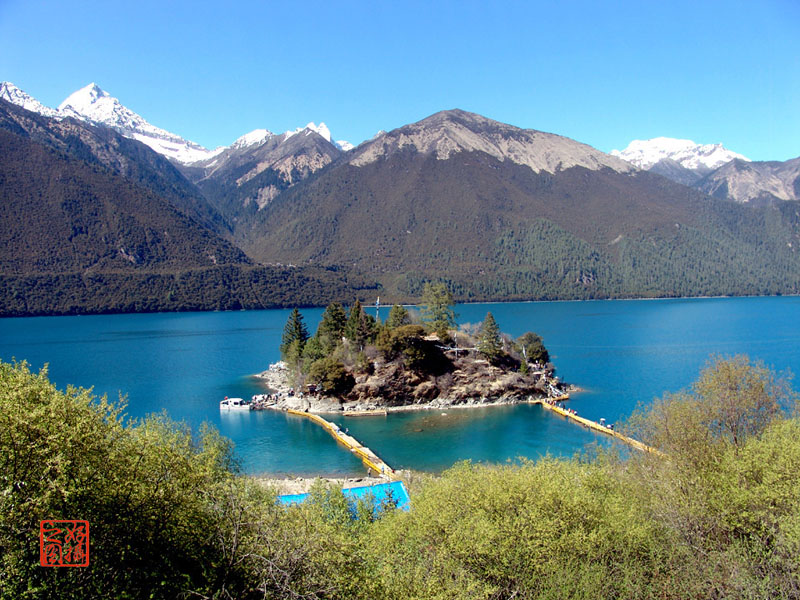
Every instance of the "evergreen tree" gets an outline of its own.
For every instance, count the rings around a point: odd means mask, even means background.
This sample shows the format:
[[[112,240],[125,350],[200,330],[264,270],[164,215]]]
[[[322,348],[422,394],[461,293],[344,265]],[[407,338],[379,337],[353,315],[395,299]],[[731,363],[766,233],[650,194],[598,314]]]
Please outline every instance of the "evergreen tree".
[[[364,316],[362,308],[359,300],[356,300],[350,309],[344,333],[344,337],[358,344],[364,343],[360,336],[362,328],[361,324]]]
[[[439,283],[433,284],[429,282],[424,285],[422,300],[422,314],[423,320],[431,331],[435,332],[439,337],[443,341],[448,338],[448,331],[456,327],[456,315],[452,308],[453,302],[453,298],[451,293],[443,283]]]
[[[484,356],[491,361],[497,359],[503,352],[503,345],[500,330],[491,312],[488,312],[482,325],[477,346],[479,352]]]
[[[408,310],[401,305],[395,304],[392,307],[388,316],[386,324],[389,329],[393,329],[401,326],[410,324],[411,322],[410,316]]]
[[[340,343],[343,336],[347,320],[346,314],[341,304],[335,302],[328,305],[322,315],[321,320],[316,335],[326,354],[330,352]]]
[[[531,332],[527,332],[517,339],[517,343],[524,358],[528,362],[538,363],[545,366],[550,360],[549,354],[540,336]]]
[[[373,341],[377,333],[377,323],[374,317],[364,312],[360,303],[357,299],[351,308],[348,318],[344,333],[345,337],[356,344],[362,346],[366,343]]]
[[[306,373],[311,364],[325,356],[324,348],[317,337],[312,337],[306,343],[302,353],[303,369]]]
[[[296,307],[290,315],[284,328],[280,349],[282,358],[286,360],[291,346],[297,341],[295,355],[301,353],[305,344],[309,337],[309,335],[302,316]]]

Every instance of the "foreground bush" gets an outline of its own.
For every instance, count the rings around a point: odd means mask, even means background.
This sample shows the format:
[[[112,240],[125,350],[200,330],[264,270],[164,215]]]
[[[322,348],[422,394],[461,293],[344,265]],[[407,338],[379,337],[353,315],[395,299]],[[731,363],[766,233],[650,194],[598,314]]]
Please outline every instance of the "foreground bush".
[[[33,375],[24,364],[0,364],[0,598],[174,598],[183,596],[224,598],[309,597],[338,593],[351,596],[357,577],[338,584],[354,556],[350,519],[329,519],[316,502],[291,511],[276,505],[275,495],[248,478],[236,477],[229,443],[207,427],[194,437],[187,428],[160,415],[123,426],[120,408],[81,389],[58,390],[48,381],[46,371]],[[39,567],[39,522],[44,519],[78,519],[90,521],[90,565],[85,568]]]
[[[250,478],[236,475],[229,444],[208,428],[195,435],[162,416],[123,425],[120,408],[79,389],[55,390],[43,373],[31,374],[25,365],[0,364],[0,598],[402,598],[660,598],[800,598],[800,420],[790,417],[795,394],[768,371],[742,358],[711,363],[694,390],[662,399],[637,412],[630,427],[666,455],[602,453],[592,459],[526,461],[501,467],[460,463],[439,477],[424,478],[413,494],[411,512],[389,512],[378,520],[365,508],[354,520],[342,493],[317,487],[307,504],[289,509],[276,504],[275,493]],[[87,568],[40,568],[37,535],[40,519],[87,519],[91,528],[91,563]]]

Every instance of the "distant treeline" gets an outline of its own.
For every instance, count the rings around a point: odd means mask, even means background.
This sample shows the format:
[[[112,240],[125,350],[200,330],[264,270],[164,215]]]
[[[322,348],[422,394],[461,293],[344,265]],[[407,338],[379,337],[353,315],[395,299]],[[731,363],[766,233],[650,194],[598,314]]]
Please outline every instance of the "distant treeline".
[[[223,266],[211,268],[202,268],[174,273],[124,272],[45,274],[22,276],[0,275],[0,316],[21,316],[108,313],[258,309],[292,306],[319,306],[333,301],[350,302],[357,297],[374,296],[379,290],[377,284],[338,268],[324,268],[277,266]]]
[[[793,248],[798,245],[797,224],[793,218],[796,207],[787,203],[779,208],[757,210],[733,206],[728,222],[722,226],[712,221],[721,217],[712,213],[702,217],[709,222],[698,227],[676,226],[674,232],[660,236],[631,235],[602,250],[548,221],[540,220],[523,230],[508,230],[494,241],[492,258],[496,268],[475,270],[459,264],[456,251],[440,248],[442,263],[453,267],[446,271],[416,270],[407,272],[384,283],[390,290],[392,281],[400,294],[418,295],[426,282],[434,279],[445,282],[458,301],[595,299],[602,298],[771,295],[800,293],[800,259]],[[735,220],[736,212],[748,212],[750,218],[743,223]]]

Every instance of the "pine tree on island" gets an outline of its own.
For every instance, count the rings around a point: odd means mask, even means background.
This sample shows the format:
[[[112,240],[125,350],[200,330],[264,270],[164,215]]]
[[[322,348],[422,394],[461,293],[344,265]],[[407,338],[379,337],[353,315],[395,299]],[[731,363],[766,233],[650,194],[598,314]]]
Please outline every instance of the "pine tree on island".
[[[296,307],[291,313],[284,328],[280,349],[281,356],[285,360],[299,357],[309,337],[309,335],[302,316]],[[297,356],[289,356],[293,354]]]
[[[401,326],[411,324],[411,319],[408,310],[400,305],[396,304],[392,306],[385,325],[390,329],[394,329]]]
[[[477,346],[478,352],[490,361],[496,361],[504,352],[500,329],[491,312],[487,312],[486,317],[481,327]]]
[[[444,283],[433,283],[427,282],[423,290],[421,311],[423,320],[429,329],[437,335],[442,342],[449,342],[449,330],[456,328],[456,315],[452,307],[454,302],[452,294]]]
[[[350,310],[344,332],[344,337],[354,343],[359,349],[363,349],[365,342],[376,335],[376,322],[374,317],[365,313],[359,300],[356,300]]]
[[[325,354],[332,352],[335,347],[341,343],[347,322],[347,317],[342,305],[334,301],[324,310],[317,332],[316,336]]]

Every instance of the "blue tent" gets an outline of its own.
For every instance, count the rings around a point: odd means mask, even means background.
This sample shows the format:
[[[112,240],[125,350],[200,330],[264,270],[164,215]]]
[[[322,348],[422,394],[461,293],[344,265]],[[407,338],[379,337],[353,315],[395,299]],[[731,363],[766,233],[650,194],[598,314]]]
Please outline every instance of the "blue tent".
[[[355,504],[360,500],[373,500],[377,511],[383,505],[392,503],[399,509],[408,511],[410,507],[410,501],[408,493],[402,481],[395,481],[366,486],[342,489],[343,495]],[[278,497],[278,502],[285,505],[292,505],[302,503],[310,496],[306,494],[298,494],[282,495]]]

